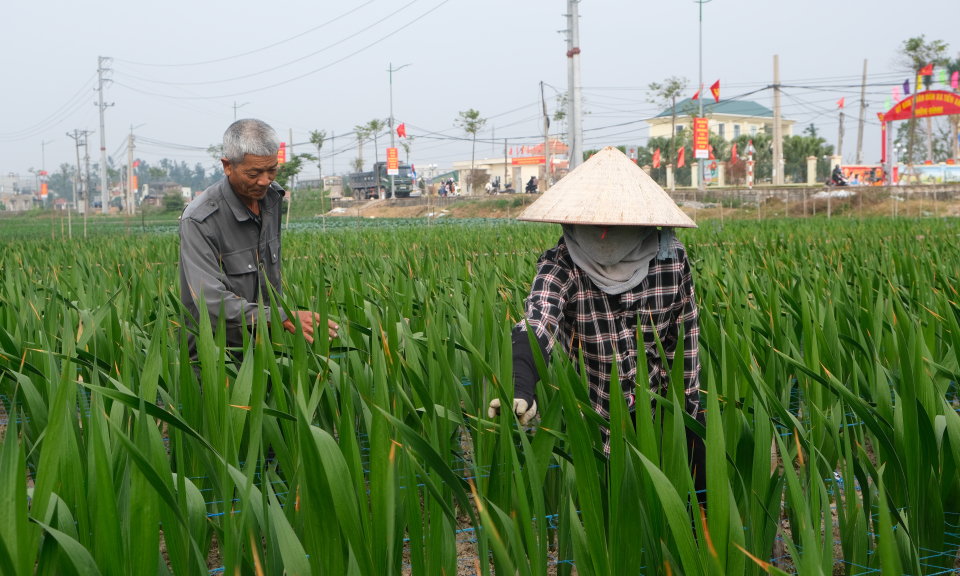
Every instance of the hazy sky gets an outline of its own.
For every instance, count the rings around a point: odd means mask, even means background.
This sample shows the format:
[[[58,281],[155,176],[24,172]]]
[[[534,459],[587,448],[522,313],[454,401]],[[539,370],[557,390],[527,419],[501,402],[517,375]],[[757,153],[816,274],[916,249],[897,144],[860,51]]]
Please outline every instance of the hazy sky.
[[[511,138],[511,144],[536,144],[541,134],[539,81],[544,81],[551,111],[558,91],[566,90],[566,74],[564,1],[373,0],[286,2],[77,2],[5,2],[0,57],[5,80],[0,95],[0,172],[26,172],[41,165],[41,142],[46,141],[46,169],[76,161],[71,139],[64,134],[76,128],[99,131],[94,85],[98,54],[112,57],[112,83],[107,87],[106,152],[125,162],[125,138],[132,124],[141,138],[135,156],[153,162],[164,157],[209,165],[213,161],[200,149],[218,141],[233,118],[233,103],[242,104],[238,117],[259,117],[273,124],[284,141],[306,142],[311,129],[344,135],[356,125],[389,115],[388,65],[413,64],[394,75],[394,115],[414,135],[464,136],[453,124],[459,111],[474,107],[489,121],[478,138]],[[960,50],[956,32],[960,3],[940,3],[936,16],[904,17],[905,4],[894,0],[776,2],[756,0],[716,0],[704,5],[703,82],[721,81],[721,99],[763,88],[772,82],[772,55],[779,54],[783,85],[830,88],[784,88],[783,116],[797,120],[799,128],[814,121],[831,144],[837,141],[836,100],[845,95],[848,109],[843,154],[851,162],[855,153],[862,61],[869,58],[868,85],[868,107],[864,149],[867,162],[878,161],[880,130],[876,117],[892,87],[908,78],[893,62],[897,46],[911,35],[953,41],[951,55]],[[580,5],[581,54],[587,147],[645,142],[646,119],[659,111],[645,102],[647,84],[674,75],[687,77],[693,94],[698,77],[697,4],[689,0],[653,1],[585,0]],[[456,159],[469,159],[470,143],[421,137],[412,144],[411,161],[448,167]],[[340,137],[335,142],[337,172],[357,155],[355,139]],[[503,141],[477,143],[477,158],[502,155]],[[772,106],[772,91],[765,90],[746,98]],[[99,161],[99,132],[92,137],[91,161]],[[365,159],[373,158],[373,144],[366,145]],[[381,160],[388,138],[379,141]],[[324,156],[335,148],[328,141]]]

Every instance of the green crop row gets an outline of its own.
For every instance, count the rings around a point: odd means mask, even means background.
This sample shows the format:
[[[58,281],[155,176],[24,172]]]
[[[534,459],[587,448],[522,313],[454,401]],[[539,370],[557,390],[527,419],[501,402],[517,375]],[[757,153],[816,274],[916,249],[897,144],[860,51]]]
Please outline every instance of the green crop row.
[[[284,236],[283,295],[269,294],[275,306],[313,310],[340,323],[340,338],[312,344],[256,317],[240,363],[224,345],[223,326],[199,323],[199,383],[187,355],[174,234],[100,235],[87,241],[10,239],[0,249],[0,423],[0,574],[206,575],[210,570],[242,575],[547,574],[619,575],[656,574],[935,574],[952,572],[960,539],[960,417],[955,410],[960,354],[960,242],[951,221],[741,222],[680,233],[690,252],[700,309],[702,388],[707,427],[683,415],[672,385],[657,419],[632,419],[614,394],[609,424],[594,414],[578,363],[555,352],[538,385],[540,417],[527,429],[506,411],[492,421],[485,414],[490,399],[512,397],[510,328],[518,321],[539,253],[559,238],[559,226],[453,223],[428,228],[415,221],[292,230]],[[699,508],[686,462],[685,426],[706,438],[706,507]],[[603,457],[600,426],[610,428],[611,457]]]

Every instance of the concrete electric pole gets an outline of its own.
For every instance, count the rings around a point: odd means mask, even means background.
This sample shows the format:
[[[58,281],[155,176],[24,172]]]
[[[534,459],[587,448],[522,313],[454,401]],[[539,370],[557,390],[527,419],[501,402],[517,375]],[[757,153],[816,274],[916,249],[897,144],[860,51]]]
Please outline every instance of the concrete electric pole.
[[[388,70],[389,74],[390,111],[389,127],[391,139],[391,148],[395,148],[395,134],[393,110],[392,85],[392,73],[398,71],[403,68],[412,65],[410,64],[405,64],[394,70],[391,63]],[[390,198],[395,199],[395,186],[394,175],[390,174]],[[473,177],[471,173],[471,179]]]
[[[571,25],[570,27],[571,47],[567,54],[572,63],[572,91],[571,95],[572,101],[572,116],[570,121],[572,136],[571,140],[575,143],[576,147],[569,161],[569,169],[572,170],[583,163],[583,156],[584,148],[583,141],[582,118],[581,80],[580,67],[579,26],[578,4],[580,0],[568,0]]]
[[[772,159],[773,169],[772,173],[774,185],[783,185],[782,164],[782,133],[780,99],[779,59],[778,55],[773,55],[774,69],[774,75],[773,92],[774,96],[773,111],[773,157]]]
[[[541,95],[543,111],[544,143],[545,169],[543,181],[541,183],[541,193],[546,192],[549,188],[549,182],[552,170],[551,158],[549,148],[549,118],[544,93],[544,84],[541,80]]]
[[[703,4],[712,0],[697,0],[699,7],[699,80],[700,92],[698,96],[699,112],[698,117],[703,118],[703,105],[704,95],[702,92],[703,86],[702,63],[703,52],[702,51],[702,10]],[[703,192],[705,188],[704,181],[704,158],[697,158],[698,168],[698,182],[696,183],[698,191]],[[721,205],[721,215],[722,213],[722,203]]]
[[[571,0],[567,0],[566,11],[565,15],[567,25],[566,29],[559,32],[566,34],[567,58],[567,67],[568,81],[566,99],[566,122],[568,153],[568,170],[572,170],[573,166],[573,159],[577,149],[572,128],[572,124],[574,112],[573,106],[574,80],[572,51],[573,47],[572,32],[572,15]]]
[[[99,103],[98,103],[100,123],[100,142],[101,162],[100,169],[102,214],[107,215],[109,208],[109,196],[105,140],[104,121],[104,113],[107,106],[112,106],[113,104],[104,104],[103,91],[103,73],[110,70],[105,68],[103,64],[111,58],[98,56],[98,83]]]
[[[861,94],[861,103],[859,119],[856,161],[858,165],[863,165],[863,157],[862,146],[866,104],[865,101],[865,88],[867,73],[867,59],[864,59],[864,65]]]

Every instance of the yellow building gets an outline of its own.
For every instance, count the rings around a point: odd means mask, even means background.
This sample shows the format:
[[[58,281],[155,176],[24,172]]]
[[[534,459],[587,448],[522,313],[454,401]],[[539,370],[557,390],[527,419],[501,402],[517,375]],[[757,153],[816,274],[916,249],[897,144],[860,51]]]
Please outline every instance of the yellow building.
[[[709,119],[708,123],[710,131],[729,141],[744,135],[753,135],[765,129],[772,135],[773,112],[768,108],[755,102],[739,100],[730,100],[717,103],[704,101],[703,115]],[[685,129],[692,129],[690,113],[697,114],[699,103],[689,98],[677,103],[676,110],[677,115],[675,128],[678,133]],[[649,137],[670,137],[672,107],[647,120],[649,127]],[[784,136],[792,136],[792,128],[796,121],[781,117],[782,132]]]

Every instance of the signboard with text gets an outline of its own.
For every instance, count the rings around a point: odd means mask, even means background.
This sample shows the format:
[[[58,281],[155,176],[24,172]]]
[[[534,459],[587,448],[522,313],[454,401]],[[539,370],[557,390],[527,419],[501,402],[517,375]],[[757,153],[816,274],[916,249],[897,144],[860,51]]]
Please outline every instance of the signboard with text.
[[[900,101],[897,105],[891,108],[883,117],[884,122],[903,120],[909,120],[913,114],[911,109],[914,99],[917,99],[915,116],[919,118],[936,116],[960,114],[960,95],[945,91],[936,91],[932,90],[923,92]]]
[[[43,200],[47,199],[48,195],[48,185],[46,182],[42,182],[40,186],[41,186],[40,190],[41,194],[40,195]]]
[[[693,138],[694,158],[699,159],[709,159],[709,149],[708,151],[709,142],[708,119],[704,118],[695,118],[694,123]]]
[[[398,148],[387,148],[387,175],[394,176],[400,175],[399,174]]]
[[[279,148],[277,158],[278,156],[278,164],[282,164],[286,162],[286,152],[285,143],[281,142]]]
[[[511,161],[512,165],[516,166],[521,165],[531,165],[544,164],[546,163],[545,156],[528,156],[530,157],[512,158]]]

